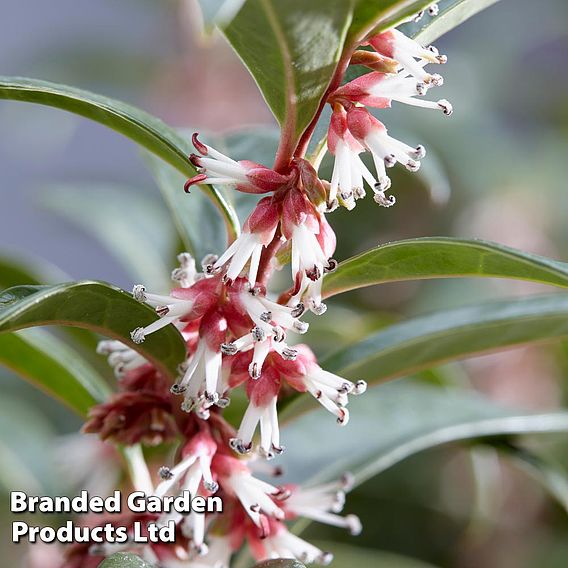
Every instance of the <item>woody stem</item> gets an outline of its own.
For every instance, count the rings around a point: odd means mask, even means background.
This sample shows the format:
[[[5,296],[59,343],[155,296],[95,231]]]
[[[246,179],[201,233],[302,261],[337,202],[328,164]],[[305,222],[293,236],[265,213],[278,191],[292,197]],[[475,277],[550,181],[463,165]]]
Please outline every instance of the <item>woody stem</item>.
[[[340,86],[350,61],[352,54],[357,45],[352,45],[345,49],[338,63],[336,70],[328,87],[321,101],[317,111],[314,117],[302,135],[293,155],[298,158],[304,157],[307,151],[309,143],[312,137],[320,117],[324,109],[330,95]]]

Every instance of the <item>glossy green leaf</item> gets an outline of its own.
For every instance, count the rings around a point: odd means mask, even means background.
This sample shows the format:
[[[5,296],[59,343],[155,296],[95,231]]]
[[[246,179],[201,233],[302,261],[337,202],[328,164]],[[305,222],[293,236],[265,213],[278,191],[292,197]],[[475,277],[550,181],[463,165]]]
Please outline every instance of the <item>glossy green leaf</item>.
[[[396,1],[388,0],[353,0],[355,4],[353,18],[349,31],[349,38],[361,39],[367,36],[370,32],[378,33],[391,27],[396,26],[405,21],[432,3],[432,0],[400,0]]]
[[[0,333],[0,363],[48,394],[62,402],[80,415],[86,415],[89,408],[106,397],[110,390],[104,379],[85,362],[78,354],[59,339],[41,329],[30,329],[12,333]]]
[[[282,3],[275,0],[216,0],[212,2],[200,0],[206,26],[216,24],[223,29],[227,38],[255,79],[266,101],[283,129],[281,152],[290,156],[300,137],[314,118],[340,64],[344,65],[349,54],[370,32],[379,32],[406,21],[420,10],[431,4],[431,0],[320,0],[309,2],[301,0],[288,0]],[[442,3],[440,17],[423,19],[419,28],[407,30],[413,35],[418,34],[425,40],[437,37],[495,1],[449,0]]]
[[[439,9],[438,16],[432,17],[426,14],[417,22],[407,20],[433,3],[429,0],[404,0],[397,2],[374,0],[355,0],[356,5],[353,20],[349,33],[350,37],[365,37],[369,32],[378,33],[389,28],[395,26],[408,36],[415,38],[424,45],[428,44],[462,23],[479,12],[497,2],[499,0],[441,0],[437,2]]]
[[[376,284],[399,281],[438,278],[471,277],[484,277],[507,278],[526,280],[568,288],[568,263],[559,262],[541,256],[523,252],[500,244],[478,240],[468,240],[438,237],[406,240],[386,244],[341,262],[336,271],[326,276],[324,280],[324,296],[328,297],[347,291]]]
[[[324,361],[322,365],[330,370],[340,372],[348,377],[362,378],[372,382],[384,381],[438,365],[443,362],[468,357],[489,351],[508,348],[524,344],[557,339],[568,336],[568,295],[557,294],[486,303],[436,313],[408,320],[391,326],[354,345],[348,346]]]
[[[136,301],[128,294],[117,288],[101,282],[84,281],[76,283],[68,283],[55,286],[21,286],[8,289],[0,295],[0,332],[14,331],[25,328],[46,325],[61,325],[85,328],[121,340],[135,349],[173,379],[177,376],[177,367],[185,358],[186,347],[181,335],[172,325],[150,335],[142,345],[134,345],[130,339],[130,331],[139,326],[145,326],[156,320],[157,316],[151,308]]]
[[[426,16],[418,22],[410,22],[405,24],[399,28],[405,34],[415,38],[424,45],[427,45],[481,11],[496,3],[499,0],[441,0],[438,2],[439,10],[439,14],[435,17],[430,17]]]
[[[153,566],[139,557],[133,554],[120,552],[112,555],[101,563],[98,568],[153,568]]]
[[[0,98],[46,105],[58,108],[89,118],[117,131],[128,137],[180,171],[186,178],[195,175],[196,171],[189,161],[188,156],[193,150],[191,144],[173,129],[157,118],[137,108],[119,101],[72,87],[39,80],[14,77],[0,77]],[[207,186],[204,190],[210,197],[225,219],[228,231],[231,237],[238,233],[239,227],[236,215],[222,194],[214,188]]]
[[[177,244],[177,234],[170,221],[169,213],[161,201],[146,191],[126,186],[106,184],[81,183],[83,184],[49,187],[42,193],[41,202],[44,207],[75,224],[101,242],[105,247],[125,268],[135,281],[144,283],[150,289],[158,291],[168,291],[171,286],[170,274]],[[191,199],[179,188],[183,186],[183,179],[175,192],[188,209],[188,216],[191,215]],[[194,193],[210,204],[198,191]],[[169,168],[162,160],[154,159]]]
[[[255,79],[266,101],[282,127],[287,151],[293,150],[299,137],[314,117],[335,70],[343,49],[344,40],[352,14],[352,4],[344,0],[319,0],[307,2],[303,0],[247,0],[236,16],[224,29],[224,33]]]
[[[347,471],[354,472],[358,485],[412,455],[433,447],[453,442],[496,436],[508,436],[541,433],[568,432],[568,412],[536,413],[503,408],[472,392],[459,389],[445,389],[406,379],[370,388],[364,395],[352,397],[349,404],[350,422],[343,428],[334,424],[333,417],[323,409],[299,415],[293,411],[294,419],[282,428],[282,442],[291,449],[280,458],[285,471],[291,474],[292,481],[304,481],[309,478],[330,479]],[[298,405],[307,408],[300,400]]]
[[[69,276],[59,269],[43,259],[32,258],[27,254],[24,259],[12,259],[9,257],[0,257],[0,292],[13,286],[26,285],[40,285],[61,283],[69,280]],[[78,344],[94,355],[98,340],[96,334],[85,329],[73,328],[66,328],[66,334]]]

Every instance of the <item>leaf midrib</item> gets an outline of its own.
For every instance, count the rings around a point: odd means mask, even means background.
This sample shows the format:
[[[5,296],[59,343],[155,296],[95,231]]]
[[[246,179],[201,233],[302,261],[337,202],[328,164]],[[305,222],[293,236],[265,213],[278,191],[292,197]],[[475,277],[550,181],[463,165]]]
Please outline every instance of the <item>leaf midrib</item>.
[[[426,335],[422,335],[393,345],[380,348],[380,355],[389,355],[403,349],[412,348],[413,345],[421,345],[426,339],[429,343],[440,337],[444,337],[450,329],[456,333],[461,333],[469,331],[475,331],[477,327],[486,330],[491,330],[508,323],[523,324],[544,319],[550,322],[554,322],[557,319],[561,321],[566,321],[566,313],[558,314],[554,314],[540,315],[536,314],[519,317],[513,320],[505,318],[486,324],[482,322],[477,322],[477,324],[465,324],[462,326],[451,326]],[[352,370],[373,360],[374,356],[370,356],[346,366],[341,367],[341,373],[347,373]],[[512,343],[507,343],[506,347],[511,348],[525,344],[531,344],[544,343],[554,338],[543,338],[539,340],[529,340]],[[503,350],[504,346],[496,346],[496,347],[465,352],[468,358],[495,350]],[[418,369],[422,368],[423,364],[419,363],[415,367],[411,368],[405,367],[403,374],[408,375]],[[457,359],[452,355],[446,359],[442,358],[435,358],[436,364],[442,362]],[[416,319],[407,321],[397,325],[402,325],[412,322],[416,323]],[[389,328],[385,335],[389,332],[391,328]],[[397,375],[392,376],[394,379]]]
[[[356,484],[358,485],[398,463],[404,459],[424,449],[469,439],[474,432],[476,437],[485,437],[494,435],[496,431],[507,434],[522,434],[550,432],[564,432],[568,427],[568,413],[557,413],[548,414],[538,414],[522,416],[515,415],[477,420],[470,420],[466,422],[444,426],[428,434],[413,439],[409,442],[387,449],[377,461],[364,463],[355,474]],[[555,424],[543,425],[543,418]],[[505,427],[504,422],[510,423]]]
[[[568,263],[554,260],[541,256],[514,250],[507,246],[478,239],[470,241],[463,239],[455,239],[448,237],[434,237],[430,238],[409,239],[381,245],[370,251],[366,251],[348,259],[344,263],[339,265],[338,269],[351,267],[355,263],[371,253],[401,246],[407,244],[423,244],[464,245],[468,247],[475,247],[480,252],[503,256],[520,264],[530,267],[535,265],[552,275],[566,278],[567,282],[563,285],[557,283],[553,285],[561,287],[568,287]],[[389,282],[416,280],[460,278],[461,277],[482,278],[492,277],[502,279],[512,279],[525,281],[540,282],[551,285],[552,284],[529,277],[517,276],[512,277],[495,274],[483,273],[479,274],[463,272],[450,274],[418,275],[398,276],[394,279],[384,278],[368,284],[366,283],[352,287],[342,287],[326,292],[324,279],[324,288],[323,297],[328,298],[343,292],[349,291],[368,286]],[[493,245],[498,245],[498,250],[492,249]],[[333,282],[333,274],[327,278]]]
[[[284,94],[286,125],[286,129],[293,133],[296,127],[296,111],[295,94],[296,81],[293,70],[292,57],[287,40],[270,0],[260,0],[263,9],[270,25],[274,33],[275,38],[280,50],[284,72]]]

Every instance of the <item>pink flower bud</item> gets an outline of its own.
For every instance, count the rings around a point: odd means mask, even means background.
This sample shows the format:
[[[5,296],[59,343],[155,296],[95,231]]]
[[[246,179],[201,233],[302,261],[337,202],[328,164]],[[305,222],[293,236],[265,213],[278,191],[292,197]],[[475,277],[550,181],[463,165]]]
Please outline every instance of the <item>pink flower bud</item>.
[[[396,47],[396,39],[395,35],[394,30],[388,30],[388,31],[378,34],[370,38],[368,42],[376,51],[384,56],[392,59],[396,59],[395,55]]]
[[[201,321],[199,332],[201,340],[204,340],[210,351],[219,352],[221,344],[225,342],[227,331],[227,322],[224,316],[215,308],[204,315]]]
[[[236,187],[241,191],[249,193],[265,193],[277,191],[285,186],[289,183],[289,179],[285,176],[265,166],[246,160],[239,162],[246,171],[246,175],[250,183],[254,190],[250,192],[250,188],[244,188]]]
[[[392,99],[385,96],[373,95],[374,90],[379,90],[380,83],[386,80],[388,76],[382,73],[375,72],[363,75],[344,85],[335,92],[334,96],[347,99],[351,102],[356,102],[377,108],[390,108]]]
[[[328,222],[324,215],[321,215],[319,219],[319,231],[316,237],[325,256],[329,259],[335,252],[337,240],[336,235],[331,226]]]
[[[289,178],[265,166],[247,160],[236,161],[200,141],[196,132],[192,137],[193,145],[201,155],[192,154],[189,158],[192,164],[201,171],[185,183],[185,191],[188,192],[191,185],[198,183],[202,184],[234,186],[238,191],[255,194],[261,194],[276,191],[289,183]]]
[[[298,190],[293,189],[289,191],[284,200],[282,214],[282,232],[286,239],[291,240],[294,232],[298,226],[305,226],[306,229],[314,233],[319,230],[318,214],[313,205],[307,199],[305,195]]]
[[[247,232],[256,234],[263,245],[268,245],[273,238],[280,219],[279,206],[272,197],[265,197],[258,202],[255,208],[248,218],[244,225],[243,230]]]
[[[434,47],[426,48],[422,47],[419,43],[414,40],[409,38],[396,29],[392,29],[374,36],[369,39],[368,43],[380,54],[386,57],[396,60],[407,73],[412,75],[423,85],[441,85],[443,81],[439,75],[433,75],[426,72],[423,67],[425,63],[445,64],[447,60],[446,56],[440,55]]]
[[[190,440],[184,445],[181,451],[181,457],[185,459],[190,456],[207,456],[212,458],[215,454],[217,450],[217,445],[209,432],[203,430],[192,436]]]
[[[309,201],[319,208],[321,205],[325,204],[326,198],[326,189],[323,182],[318,175],[311,163],[303,159],[295,159],[294,163],[299,172],[299,179],[301,186]]]
[[[247,395],[251,403],[258,407],[268,406],[273,399],[277,396],[280,388],[280,377],[276,370],[270,366],[266,366],[260,378],[256,380],[251,380],[247,383],[246,388]]]
[[[335,105],[330,121],[327,139],[328,148],[333,155],[337,155],[338,143],[346,144],[350,150],[354,152],[361,152],[365,149],[357,142],[348,129],[347,120],[347,113],[345,109],[342,105]]]
[[[354,107],[349,109],[347,116],[347,122],[349,130],[356,139],[360,142],[365,140],[365,138],[375,131],[386,131],[385,126],[365,109],[360,107]]]

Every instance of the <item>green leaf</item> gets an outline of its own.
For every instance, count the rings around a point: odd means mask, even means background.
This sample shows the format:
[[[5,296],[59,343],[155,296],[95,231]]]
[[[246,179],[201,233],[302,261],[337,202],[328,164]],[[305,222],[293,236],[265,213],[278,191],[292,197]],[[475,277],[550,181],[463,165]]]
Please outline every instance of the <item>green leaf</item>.
[[[439,12],[438,16],[431,18],[426,16],[418,22],[410,22],[398,28],[405,34],[415,38],[424,45],[427,45],[481,11],[496,3],[499,0],[442,0],[438,3],[439,7]]]
[[[400,241],[383,245],[340,263],[336,271],[326,276],[323,287],[325,298],[350,290],[381,283],[409,280],[462,277],[484,277],[507,278],[526,280],[568,288],[568,264],[517,250],[495,243],[478,240],[468,240],[438,237],[439,238],[423,238]]]
[[[568,336],[568,295],[549,295],[486,303],[435,313],[398,323],[334,354],[322,363],[324,367],[334,372],[375,382],[382,381],[409,374],[438,365],[443,362],[467,357],[492,350],[508,348],[518,345],[562,338]]]
[[[408,19],[434,2],[430,0],[404,0],[397,2],[391,2],[387,0],[355,0],[356,5],[352,24],[349,31],[349,37],[366,37],[370,32],[378,33],[394,26],[398,27],[405,35],[415,38],[424,45],[428,44],[462,23],[479,12],[497,2],[499,0],[441,0],[437,2],[439,9],[439,14],[433,18],[426,14],[419,22],[408,21]]]
[[[169,275],[171,271],[170,262],[173,258],[177,244],[177,234],[171,225],[168,212],[159,199],[142,190],[126,186],[103,184],[84,183],[76,185],[67,185],[48,187],[41,197],[41,204],[51,211],[64,217],[100,241],[105,247],[126,269],[135,280],[146,284],[149,288],[157,291],[168,290],[171,286]],[[190,201],[184,193],[177,191],[183,201],[190,208]],[[165,164],[160,160],[156,159],[161,164]]]
[[[24,261],[18,258],[18,260],[7,257],[0,257],[0,291],[4,290],[11,287],[21,285],[34,285],[55,284],[69,280],[69,276],[59,269],[42,259],[31,258],[27,254]],[[91,355],[96,359],[95,350],[98,340],[97,335],[85,329],[73,328],[66,329],[66,335],[85,350],[84,354]],[[95,360],[94,365],[101,362]]]
[[[39,80],[14,77],[0,77],[0,98],[46,105],[62,109],[85,117],[98,122],[128,137],[180,171],[187,178],[197,173],[187,158],[193,150],[190,143],[173,129],[157,118],[137,108],[120,101],[75,88]],[[224,217],[229,235],[232,239],[239,232],[239,226],[237,216],[222,194],[212,186],[207,186],[204,190]]]
[[[130,553],[124,553],[120,552],[112,555],[101,563],[98,568],[153,568],[152,565],[135,555]]]
[[[233,8],[219,25],[235,50],[251,72],[268,104],[283,129],[283,140],[287,150],[293,150],[306,127],[311,123],[336,72],[342,56],[346,57],[372,30],[382,31],[405,20],[432,2],[428,0],[352,0],[319,0],[308,2],[301,0],[288,0],[282,3],[275,0],[248,0],[234,17],[235,3],[201,2],[214,22],[219,9]]]
[[[0,334],[0,363],[27,380],[51,396],[59,400],[79,414],[85,416],[90,407],[103,400],[111,392],[103,378],[95,371],[72,349],[66,346],[64,342],[41,329],[30,329],[24,331]]]
[[[224,33],[255,79],[267,103],[282,127],[287,149],[292,151],[302,133],[314,117],[339,62],[347,29],[351,19],[351,3],[344,0],[288,0],[284,2],[276,0],[247,0],[237,15],[225,28]]]
[[[495,436],[508,436],[541,433],[568,432],[568,412],[536,413],[503,408],[472,392],[456,389],[445,389],[405,379],[369,389],[364,395],[353,397],[349,405],[351,419],[345,429],[334,425],[332,416],[322,409],[300,415],[293,413],[296,419],[283,426],[282,441],[291,449],[280,458],[285,471],[291,473],[293,482],[309,479],[331,479],[347,471],[353,472],[358,485],[410,456],[430,448],[448,443]]]
[[[398,25],[433,3],[431,0],[355,0],[355,5],[352,23],[349,30],[349,37],[356,40],[360,40],[368,36],[371,32],[377,33]]]
[[[149,336],[144,343],[137,345],[130,340],[130,331],[139,326],[146,326],[157,319],[155,312],[149,307],[138,302],[130,295],[110,285],[100,282],[84,281],[53,286],[21,286],[8,289],[0,295],[0,333],[30,327],[46,325],[60,325],[84,328],[115,338],[122,341],[138,351],[164,373],[173,379],[177,378],[177,366],[185,359],[186,347],[182,337],[173,326],[169,326]]]

